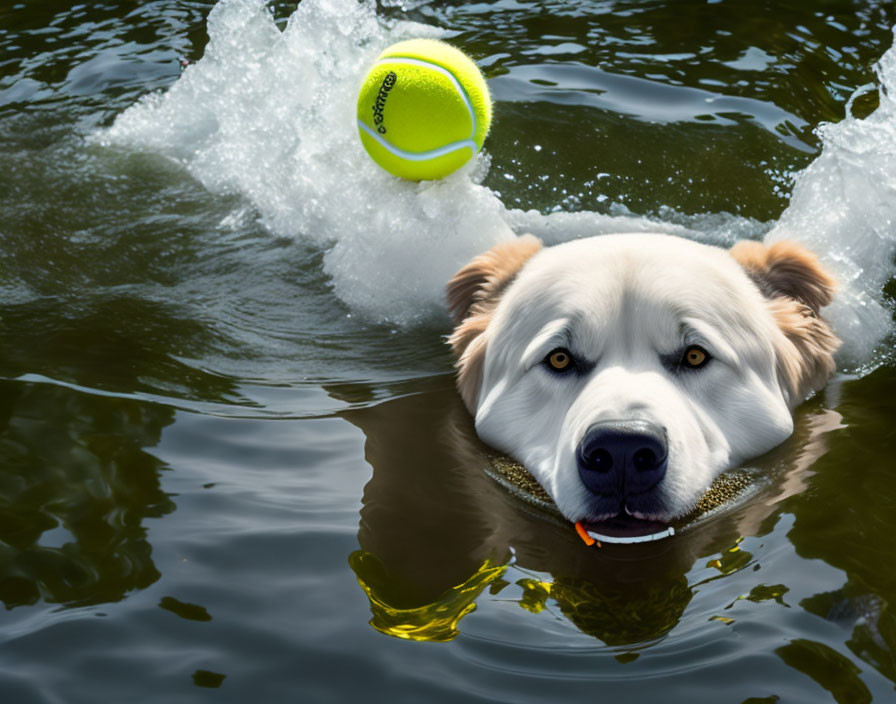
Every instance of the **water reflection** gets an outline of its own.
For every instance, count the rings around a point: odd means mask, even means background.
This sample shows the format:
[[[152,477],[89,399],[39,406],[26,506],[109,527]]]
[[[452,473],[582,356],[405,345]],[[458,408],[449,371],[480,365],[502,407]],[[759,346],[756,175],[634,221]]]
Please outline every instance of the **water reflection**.
[[[893,537],[896,526],[896,496],[894,492],[892,450],[896,434],[892,419],[896,413],[896,370],[884,366],[871,375],[845,386],[838,407],[845,420],[845,427],[838,432],[829,452],[815,463],[810,492],[795,495],[786,503],[797,519],[788,536],[801,556],[822,560],[846,573],[846,582],[839,590],[822,592],[803,600],[799,605],[811,613],[840,625],[849,636],[844,643],[850,652],[888,678],[896,681],[896,618],[892,606],[896,601],[896,554]],[[796,641],[778,651],[779,657],[823,686],[839,701],[871,701],[870,693],[858,677],[858,667],[843,655],[813,641]]]
[[[493,587],[492,594],[508,583],[501,579],[508,565],[495,565],[487,559],[480,568],[463,583],[449,588],[433,602],[404,608],[390,601],[391,588],[389,584],[390,576],[383,563],[374,554],[359,550],[349,555],[349,562],[370,601],[373,616],[370,625],[378,631],[401,639],[442,642],[454,639],[459,634],[458,625],[461,619],[475,608],[475,601],[487,586]]]
[[[161,487],[161,473],[167,466],[151,452],[175,417],[174,407],[129,396],[141,391],[209,400],[233,399],[233,382],[195,369],[173,357],[172,350],[186,351],[209,338],[202,324],[177,316],[177,308],[125,296],[99,296],[67,303],[51,296],[20,305],[0,305],[0,552],[0,600],[8,608],[42,601],[70,605],[94,604],[120,600],[130,591],[145,588],[160,578],[146,534],[145,518],[158,518],[174,510],[175,504]]]
[[[360,550],[349,561],[370,600],[374,628],[403,638],[445,640],[456,635],[458,623],[487,589],[497,595],[510,585],[499,566],[514,560],[514,570],[534,571],[533,577],[516,581],[519,606],[536,614],[553,603],[580,630],[611,646],[649,643],[664,636],[677,625],[697,589],[708,581],[722,578],[755,564],[754,556],[738,546],[743,535],[759,535],[770,530],[783,502],[803,489],[813,463],[827,451],[829,431],[840,427],[840,416],[815,401],[799,412],[795,437],[762,460],[768,485],[736,507],[698,523],[673,539],[632,546],[607,544],[600,550],[584,547],[570,525],[552,516],[540,514],[502,489],[482,472],[484,451],[448,377],[431,380],[424,391],[343,414],[367,435],[366,458],[374,470],[365,489],[359,531]],[[786,585],[765,585],[743,596],[753,601],[780,600],[787,591]],[[718,574],[693,585],[688,576],[697,561],[707,559]]]
[[[92,604],[120,600],[127,592],[147,587],[161,577],[152,560],[144,519],[168,514],[175,506],[159,485],[163,463],[145,450],[158,442],[162,429],[173,421],[174,410],[125,399],[93,396],[50,385],[0,381],[0,599],[7,608],[44,601],[74,605]]]

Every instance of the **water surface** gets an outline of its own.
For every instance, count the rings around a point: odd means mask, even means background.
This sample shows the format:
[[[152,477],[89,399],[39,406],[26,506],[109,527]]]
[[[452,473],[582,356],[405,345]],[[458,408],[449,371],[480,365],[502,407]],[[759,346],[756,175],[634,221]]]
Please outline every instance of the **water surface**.
[[[896,10],[887,2],[437,2],[319,0],[261,5],[250,0],[211,2],[8,3],[0,7],[0,602],[0,689],[6,702],[217,701],[541,701],[574,698],[685,702],[887,702],[896,696],[894,411],[896,384],[890,309],[896,213],[896,55],[889,53]],[[841,278],[841,301],[828,312],[846,341],[835,380],[798,410],[794,437],[751,465],[765,480],[749,499],[673,539],[650,545],[586,550],[571,530],[534,513],[482,474],[482,455],[453,386],[441,292],[445,279],[471,255],[518,232],[534,231],[549,242],[620,230],[660,230],[726,246],[739,238],[794,236],[814,247]],[[441,185],[397,183],[366,160],[353,132],[353,95],[364,68],[383,46],[405,36],[442,36],[465,48],[484,69],[497,105],[486,158]]]

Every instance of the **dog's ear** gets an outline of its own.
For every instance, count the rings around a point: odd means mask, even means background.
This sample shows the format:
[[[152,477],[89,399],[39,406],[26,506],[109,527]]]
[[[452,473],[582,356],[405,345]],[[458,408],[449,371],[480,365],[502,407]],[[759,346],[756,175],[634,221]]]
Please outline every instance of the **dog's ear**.
[[[806,248],[794,242],[781,241],[768,246],[756,241],[740,241],[729,252],[747,272],[767,298],[786,297],[800,302],[808,306],[816,313],[823,307],[831,303],[836,286],[835,280],[823,267],[816,256]]]
[[[542,242],[532,235],[523,235],[511,241],[500,243],[472,260],[454,275],[447,285],[447,301],[453,320],[456,325],[491,301],[496,301],[528,259],[541,249]]]
[[[542,242],[532,235],[523,235],[512,241],[501,243],[475,258],[454,275],[447,286],[447,303],[455,325],[455,330],[448,340],[457,356],[457,386],[469,411],[475,414],[475,407],[482,376],[482,367],[485,355],[485,338],[482,334],[487,328],[494,310],[504,291],[527,261],[542,248]]]
[[[791,407],[801,402],[807,394],[823,387],[835,370],[834,354],[841,344],[826,321],[819,316],[820,309],[832,302],[836,281],[823,267],[816,256],[804,247],[793,242],[781,241],[768,246],[755,241],[741,241],[729,251],[747,273],[767,299],[770,312],[784,335],[786,342],[777,347],[778,374],[788,393]]]

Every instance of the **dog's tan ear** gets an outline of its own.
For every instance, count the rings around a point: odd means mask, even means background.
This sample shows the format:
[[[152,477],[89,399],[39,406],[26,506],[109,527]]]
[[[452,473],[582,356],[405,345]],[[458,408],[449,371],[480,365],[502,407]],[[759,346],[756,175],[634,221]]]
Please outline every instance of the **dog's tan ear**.
[[[834,354],[842,343],[826,321],[816,314],[807,306],[790,299],[779,297],[769,301],[769,308],[778,326],[784,334],[785,341],[776,347],[778,376],[788,393],[788,399],[791,406],[797,405],[811,392],[821,390],[836,370]]]
[[[532,235],[522,235],[514,240],[496,245],[484,253],[476,257],[455,274],[447,286],[447,301],[453,320],[456,325],[463,321],[468,315],[476,313],[476,309],[489,301],[496,300],[529,258],[541,249],[542,242]]]
[[[475,258],[456,273],[447,286],[447,303],[456,327],[449,339],[457,357],[456,367],[458,371],[457,386],[469,411],[475,414],[475,406],[482,377],[482,367],[485,355],[485,339],[482,334],[487,328],[494,310],[504,291],[527,261],[542,248],[542,242],[532,235],[523,235],[511,241],[499,244]]]
[[[738,261],[768,300],[769,309],[786,340],[777,348],[778,374],[788,393],[791,407],[800,402],[811,392],[822,388],[835,370],[834,354],[841,344],[827,322],[818,315],[821,308],[831,303],[836,285],[835,280],[823,267],[815,255],[795,242],[780,241],[769,246],[753,241],[741,241],[730,250],[731,255]]]
[[[836,286],[835,280],[823,267],[816,256],[806,248],[794,242],[781,241],[768,246],[756,241],[740,241],[729,251],[756,283],[767,298],[783,296],[800,302],[808,306],[816,313],[823,307],[831,303]]]

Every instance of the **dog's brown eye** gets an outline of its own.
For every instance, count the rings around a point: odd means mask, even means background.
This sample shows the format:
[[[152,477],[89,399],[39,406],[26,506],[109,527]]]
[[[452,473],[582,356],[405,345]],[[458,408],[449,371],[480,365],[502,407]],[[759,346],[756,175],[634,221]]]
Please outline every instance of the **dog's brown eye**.
[[[567,350],[563,349],[557,349],[549,353],[546,361],[551,368],[555,371],[565,371],[570,368],[572,361],[571,356]]]
[[[686,366],[694,369],[699,368],[706,364],[710,359],[709,355],[705,350],[698,346],[691,346],[686,349],[683,357],[683,361]]]

